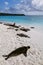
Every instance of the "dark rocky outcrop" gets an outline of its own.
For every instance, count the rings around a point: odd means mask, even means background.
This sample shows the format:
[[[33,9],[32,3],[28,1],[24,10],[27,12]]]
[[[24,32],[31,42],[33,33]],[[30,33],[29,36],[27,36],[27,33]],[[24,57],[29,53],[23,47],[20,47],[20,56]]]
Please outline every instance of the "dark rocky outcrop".
[[[29,38],[31,37],[27,35],[22,33],[18,33],[20,34],[16,34],[21,37],[25,37]]]
[[[20,27],[18,26],[14,23],[13,24],[5,23],[4,24],[4,25],[13,27],[18,28]]]
[[[36,27],[31,27],[29,28],[34,29]]]
[[[15,26],[15,23],[11,24],[12,23],[4,23],[4,25],[9,26],[15,27],[13,26]]]
[[[26,16],[23,14],[18,14],[6,13],[0,13],[0,16]]]
[[[0,22],[1,25],[3,23],[1,22]]]

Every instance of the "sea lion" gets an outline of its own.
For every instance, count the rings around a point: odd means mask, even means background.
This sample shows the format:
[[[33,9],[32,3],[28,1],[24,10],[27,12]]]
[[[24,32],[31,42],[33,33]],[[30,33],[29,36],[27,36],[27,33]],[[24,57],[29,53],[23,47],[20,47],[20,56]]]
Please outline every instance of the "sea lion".
[[[22,27],[19,29],[26,32],[31,30],[27,28]]]
[[[17,34],[17,36],[24,37],[30,38],[31,37],[27,35],[22,33],[18,33],[20,34]]]
[[[24,47],[20,47],[13,51],[7,55],[3,55],[4,58],[5,56],[5,60],[6,60],[11,57],[21,55],[19,54],[23,54],[26,58],[27,54],[27,50],[30,49],[30,46],[22,46]]]

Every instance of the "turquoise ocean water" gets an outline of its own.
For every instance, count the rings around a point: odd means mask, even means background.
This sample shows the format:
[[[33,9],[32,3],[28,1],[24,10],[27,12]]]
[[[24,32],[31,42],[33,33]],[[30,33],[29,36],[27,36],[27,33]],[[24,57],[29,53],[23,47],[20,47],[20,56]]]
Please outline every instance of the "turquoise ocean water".
[[[3,21],[8,22],[13,22],[25,25],[32,25],[30,24],[35,25],[43,26],[43,16],[35,16],[31,15],[33,16],[0,16],[0,21],[1,21],[5,22]]]

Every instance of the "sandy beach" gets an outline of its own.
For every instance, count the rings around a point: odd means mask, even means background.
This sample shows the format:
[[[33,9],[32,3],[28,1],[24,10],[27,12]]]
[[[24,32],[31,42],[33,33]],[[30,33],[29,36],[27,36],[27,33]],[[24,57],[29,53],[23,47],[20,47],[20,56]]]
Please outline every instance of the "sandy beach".
[[[30,31],[27,32],[21,31],[19,28],[17,32],[15,29],[16,28],[8,29],[10,27],[2,24],[0,24],[0,65],[43,65],[43,32],[39,30],[38,31],[36,27],[33,29],[32,30],[29,26]],[[5,55],[18,48],[22,46],[30,46],[30,50],[29,48],[27,52],[27,57],[26,57],[22,54],[18,56],[14,57],[16,56],[9,58],[8,60],[4,60],[6,59],[1,55],[4,55],[5,53]],[[29,38],[21,37],[17,36],[17,33],[23,33],[28,35],[29,36],[31,37]]]

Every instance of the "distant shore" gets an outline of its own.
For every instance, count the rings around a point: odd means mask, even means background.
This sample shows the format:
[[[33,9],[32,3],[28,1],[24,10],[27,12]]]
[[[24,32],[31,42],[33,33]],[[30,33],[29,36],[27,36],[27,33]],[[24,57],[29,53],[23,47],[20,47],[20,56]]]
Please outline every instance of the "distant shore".
[[[0,13],[0,16],[26,16],[23,14],[17,14],[5,13]]]

